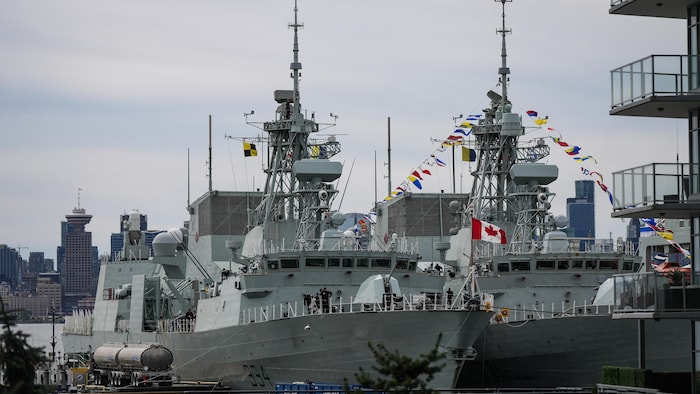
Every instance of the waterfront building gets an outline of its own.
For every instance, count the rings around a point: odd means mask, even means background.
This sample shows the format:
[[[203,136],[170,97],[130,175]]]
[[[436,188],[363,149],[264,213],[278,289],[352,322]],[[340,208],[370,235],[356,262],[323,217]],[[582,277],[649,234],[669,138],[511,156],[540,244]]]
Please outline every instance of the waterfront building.
[[[700,67],[697,60],[700,49],[700,1],[612,0],[609,12],[614,15],[625,15],[676,19],[686,25],[687,54],[663,55],[653,54],[612,70],[611,75],[612,102],[610,114],[615,115],[687,119],[689,163],[653,163],[613,173],[614,218],[679,219],[689,234],[689,251],[684,251],[684,244],[663,241],[666,247],[687,257],[691,265],[690,272],[684,275],[669,275],[665,277],[651,273],[635,274],[631,277],[618,277],[615,282],[615,310],[613,318],[620,319],[624,318],[639,319],[639,334],[643,340],[645,319],[681,319],[689,321],[688,327],[694,335],[688,346],[689,357],[692,361],[690,393],[700,390],[700,338],[696,337],[700,329],[700,216]],[[649,295],[627,309],[626,296],[635,293]],[[639,367],[644,368],[644,347],[640,346]],[[633,45],[627,42],[620,45]]]
[[[61,226],[66,229],[62,240],[63,256],[61,276],[64,289],[63,310],[70,310],[77,306],[78,302],[81,298],[95,296],[97,272],[94,266],[98,260],[97,253],[97,248],[92,246],[92,233],[85,230],[85,226],[90,222],[92,215],[87,214],[85,209],[78,207],[66,216],[67,226]]]

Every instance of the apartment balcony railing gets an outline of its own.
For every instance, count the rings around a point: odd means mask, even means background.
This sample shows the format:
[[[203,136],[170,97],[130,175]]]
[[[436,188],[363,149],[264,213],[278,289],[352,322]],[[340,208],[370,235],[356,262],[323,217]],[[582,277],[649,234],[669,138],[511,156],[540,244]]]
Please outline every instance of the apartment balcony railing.
[[[613,110],[646,98],[652,96],[678,96],[688,94],[689,88],[688,55],[652,55],[611,71],[611,109]]]
[[[689,194],[691,169],[696,169],[692,172],[696,177],[698,173],[698,164],[680,163],[653,163],[620,171],[613,172],[612,192],[614,199],[613,209],[617,211],[646,205],[675,204],[686,202]]]
[[[690,284],[697,283],[698,273],[684,272],[675,281],[669,273],[646,272],[642,273],[614,275],[614,293],[613,318],[649,318],[672,317],[676,314],[700,314],[700,286]]]

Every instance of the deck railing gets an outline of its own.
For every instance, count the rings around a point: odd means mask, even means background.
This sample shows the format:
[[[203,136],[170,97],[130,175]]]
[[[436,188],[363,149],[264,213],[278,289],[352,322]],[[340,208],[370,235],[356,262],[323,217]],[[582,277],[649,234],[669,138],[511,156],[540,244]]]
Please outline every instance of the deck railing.
[[[391,312],[429,310],[476,310],[481,308],[480,298],[469,296],[461,293],[455,294],[432,293],[428,294],[414,294],[397,297],[390,295],[385,295],[384,299],[366,300],[351,297],[347,300],[340,298],[335,302],[331,299],[326,306],[321,300],[317,305],[314,301],[307,304],[298,301],[292,302],[285,302],[241,310],[238,324],[242,325],[268,321],[323,314],[374,312]],[[156,328],[160,332],[194,332],[196,324],[196,318],[160,319]],[[67,316],[64,332],[76,335],[92,335],[92,315]],[[120,319],[115,326],[115,332],[128,332],[129,320]]]

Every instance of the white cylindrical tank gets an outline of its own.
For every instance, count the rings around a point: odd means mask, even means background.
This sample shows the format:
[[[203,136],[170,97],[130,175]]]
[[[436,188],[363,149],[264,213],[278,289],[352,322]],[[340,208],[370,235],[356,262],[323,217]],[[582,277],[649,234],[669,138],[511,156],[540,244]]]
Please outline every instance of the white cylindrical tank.
[[[160,345],[154,344],[106,344],[97,348],[93,354],[93,360],[98,368],[116,370],[135,370],[164,371],[169,369],[174,359],[172,353],[166,348]]]
[[[118,367],[118,362],[117,357],[123,346],[118,344],[106,344],[99,347],[94,351],[93,356],[93,360],[98,368],[114,368]]]
[[[137,344],[129,344],[123,348],[118,354],[118,364],[120,368],[125,369],[142,369],[141,356],[151,345]]]

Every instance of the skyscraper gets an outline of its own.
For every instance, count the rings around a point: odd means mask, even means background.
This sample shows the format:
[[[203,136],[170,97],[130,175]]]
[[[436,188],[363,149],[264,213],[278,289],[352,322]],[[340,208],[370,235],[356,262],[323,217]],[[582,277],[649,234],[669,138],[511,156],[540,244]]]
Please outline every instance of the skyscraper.
[[[9,284],[13,287],[17,285],[19,262],[21,261],[21,257],[16,249],[10,247],[4,244],[0,244],[0,282],[5,282]]]
[[[571,198],[567,198],[567,214],[570,224],[567,232],[569,236],[585,238],[595,238],[595,212],[594,193],[595,183],[591,180],[577,180],[575,183],[575,197]],[[585,247],[587,241],[581,241],[581,248]]]
[[[71,214],[66,215],[67,226],[61,226],[66,229],[63,240],[63,258],[61,275],[64,288],[63,310],[71,310],[81,298],[94,296],[93,276],[94,247],[92,245],[92,233],[85,231],[85,225],[90,222],[92,215],[86,214],[84,209],[78,207],[73,209]]]

